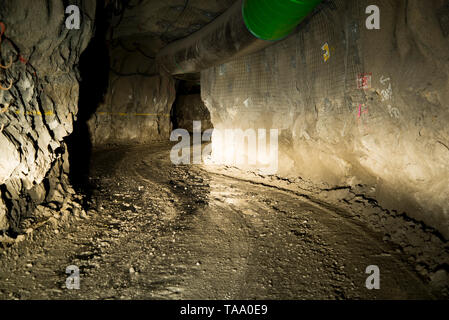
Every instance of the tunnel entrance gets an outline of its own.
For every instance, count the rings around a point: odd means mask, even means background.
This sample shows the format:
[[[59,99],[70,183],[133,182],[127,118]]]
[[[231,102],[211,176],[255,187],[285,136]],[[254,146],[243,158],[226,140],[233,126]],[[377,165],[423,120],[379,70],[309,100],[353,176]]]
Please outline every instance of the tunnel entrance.
[[[181,77],[178,76],[176,80],[176,93],[177,91],[176,99],[171,110],[170,115],[173,129],[185,129],[191,133],[193,132],[193,121],[201,121],[201,129],[204,133],[205,130],[213,128],[210,113],[201,98],[201,93],[200,76],[195,74],[196,75],[185,75]]]

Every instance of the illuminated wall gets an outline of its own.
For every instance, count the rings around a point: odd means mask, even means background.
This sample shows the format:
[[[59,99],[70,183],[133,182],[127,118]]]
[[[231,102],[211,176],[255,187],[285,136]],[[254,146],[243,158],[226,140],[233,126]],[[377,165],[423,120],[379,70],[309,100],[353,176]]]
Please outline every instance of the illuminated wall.
[[[297,33],[261,52],[202,72],[202,98],[209,109],[214,127],[220,129],[275,128],[280,130],[279,176],[300,176],[318,182],[326,182],[331,186],[362,186],[366,197],[376,198],[383,207],[402,213],[436,228],[448,239],[449,233],[449,115],[448,101],[449,97],[449,48],[447,18],[449,8],[441,1],[335,1],[328,2],[323,10],[301,26]],[[380,8],[380,29],[368,29],[366,8],[374,3]]]

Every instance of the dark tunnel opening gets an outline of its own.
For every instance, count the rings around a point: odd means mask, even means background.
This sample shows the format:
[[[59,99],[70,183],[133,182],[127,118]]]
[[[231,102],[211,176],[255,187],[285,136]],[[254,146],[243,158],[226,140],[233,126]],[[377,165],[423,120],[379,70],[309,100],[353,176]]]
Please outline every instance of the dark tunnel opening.
[[[176,91],[176,98],[170,112],[170,119],[174,130],[175,129],[185,129],[191,133],[193,132],[193,121],[201,121],[201,131],[203,132],[208,129],[212,129],[213,127],[210,113],[201,98],[201,86],[199,78],[196,76],[185,75],[184,78],[178,78],[175,85]]]
[[[87,122],[93,116],[100,104],[104,102],[104,98],[109,86],[110,59],[107,38],[108,31],[110,23],[110,13],[106,10],[97,10],[95,20],[95,34],[88,46],[81,55],[78,68],[80,76],[78,106],[78,115],[73,127],[73,133],[67,137],[66,141],[69,152],[70,171],[69,178],[76,191],[86,194],[88,199],[92,191],[92,186],[90,182],[89,175],[92,151],[92,141]]]

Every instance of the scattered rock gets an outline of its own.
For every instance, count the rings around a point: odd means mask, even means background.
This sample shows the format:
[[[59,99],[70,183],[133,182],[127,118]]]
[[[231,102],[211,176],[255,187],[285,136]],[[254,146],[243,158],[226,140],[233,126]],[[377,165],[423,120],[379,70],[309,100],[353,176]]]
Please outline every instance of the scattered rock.
[[[23,241],[27,238],[26,237],[25,235],[19,235],[17,236],[15,241],[18,243]]]
[[[435,272],[430,275],[430,284],[435,288],[441,290],[445,288],[449,288],[449,275],[448,271],[442,268]]]

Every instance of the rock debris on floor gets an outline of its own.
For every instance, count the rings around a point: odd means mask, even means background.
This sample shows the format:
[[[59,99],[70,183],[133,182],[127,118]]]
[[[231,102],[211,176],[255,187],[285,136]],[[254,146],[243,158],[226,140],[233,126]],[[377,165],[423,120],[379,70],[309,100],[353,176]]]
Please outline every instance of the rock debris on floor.
[[[359,220],[347,217],[288,191],[253,182],[247,182],[221,174],[202,166],[173,166],[168,155],[170,148],[162,143],[148,146],[102,149],[94,152],[91,179],[94,191],[88,211],[79,207],[82,199],[69,205],[71,209],[58,213],[48,208],[41,208],[45,223],[29,223],[29,231],[18,244],[4,244],[0,257],[0,298],[7,299],[424,299],[437,297],[424,280],[395,248]],[[381,274],[381,290],[369,290],[365,287],[366,269],[370,264],[379,266]],[[80,290],[66,289],[66,268],[73,265],[80,269]]]

